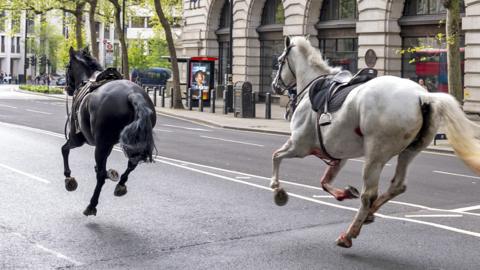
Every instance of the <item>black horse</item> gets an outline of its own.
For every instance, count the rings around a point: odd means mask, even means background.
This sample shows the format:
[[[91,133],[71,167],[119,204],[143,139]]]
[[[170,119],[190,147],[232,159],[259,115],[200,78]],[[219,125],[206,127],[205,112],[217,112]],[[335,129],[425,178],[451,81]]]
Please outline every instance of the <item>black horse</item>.
[[[74,191],[77,187],[77,182],[71,175],[68,160],[70,149],[82,146],[85,142],[95,147],[95,166],[97,182],[91,201],[83,213],[87,216],[96,214],[96,208],[101,190],[107,177],[114,181],[118,180],[118,172],[106,169],[106,162],[115,144],[119,142],[128,160],[127,170],[122,174],[114,192],[114,196],[124,196],[127,192],[125,184],[128,179],[129,173],[134,170],[139,162],[152,162],[152,153],[155,148],[152,131],[156,121],[155,108],[150,98],[140,86],[127,80],[113,80],[107,82],[85,96],[79,104],[78,109],[71,112],[69,135],[67,141],[62,147],[62,152],[64,164],[65,186],[68,191]],[[69,95],[74,95],[74,100],[86,81],[93,80],[103,69],[89,53],[87,49],[76,51],[70,47],[70,61],[67,68],[66,81],[67,81],[66,90]]]

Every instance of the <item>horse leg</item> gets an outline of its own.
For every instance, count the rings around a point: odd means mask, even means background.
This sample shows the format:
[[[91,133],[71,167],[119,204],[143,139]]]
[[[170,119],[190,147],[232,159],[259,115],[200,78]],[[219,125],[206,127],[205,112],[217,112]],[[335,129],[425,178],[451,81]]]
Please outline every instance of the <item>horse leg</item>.
[[[333,186],[332,184],[336,176],[341,169],[346,163],[346,160],[341,160],[341,161],[327,167],[321,179],[321,185],[324,190],[335,197],[339,202],[345,199],[349,199],[358,198],[358,191],[353,187],[349,186],[345,189],[340,189]]]
[[[373,203],[366,220],[364,224],[368,224],[373,222],[375,217],[374,213],[378,211],[381,206],[390,200],[406,191],[406,186],[404,183],[406,175],[408,165],[418,153],[418,151],[407,149],[399,153],[395,174],[387,191],[379,196]]]
[[[84,141],[79,135],[71,135],[69,139],[67,141],[61,148],[64,166],[65,186],[66,190],[69,191],[75,191],[78,185],[74,177],[71,177],[71,171],[69,165],[69,156],[70,150],[80,146],[83,145]]]
[[[127,193],[127,189],[125,185],[125,184],[128,180],[128,176],[130,172],[134,170],[138,164],[139,163],[134,163],[129,160],[128,163],[126,171],[121,175],[121,177],[120,181],[117,185],[115,189],[114,194],[116,196],[122,196],[126,194]]]
[[[283,158],[289,158],[297,156],[296,150],[293,143],[290,137],[285,144],[281,148],[274,152],[272,156],[273,170],[270,186],[274,191],[274,197],[275,203],[279,206],[285,205],[288,201],[288,196],[284,189],[280,187],[279,176],[279,172],[280,164]]]
[[[108,175],[107,174],[106,165],[107,159],[113,149],[113,145],[109,145],[105,146],[104,144],[97,144],[95,150],[96,172],[97,183],[92,197],[89,204],[83,213],[87,216],[90,215],[96,215],[97,211],[96,207],[98,203],[99,196],[102,188]]]
[[[364,169],[363,175],[364,181],[361,197],[361,206],[355,217],[353,221],[349,227],[346,233],[342,233],[336,242],[338,246],[348,248],[352,246],[352,238],[356,238],[359,234],[362,226],[368,215],[370,209],[373,203],[377,199],[378,189],[378,185],[380,174],[385,163],[376,160],[372,160],[368,159],[366,163]]]

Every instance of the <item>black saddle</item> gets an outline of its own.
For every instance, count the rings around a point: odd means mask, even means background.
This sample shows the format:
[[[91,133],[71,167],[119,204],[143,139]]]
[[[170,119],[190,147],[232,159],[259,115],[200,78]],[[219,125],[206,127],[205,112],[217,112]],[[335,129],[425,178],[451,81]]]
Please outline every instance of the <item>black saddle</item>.
[[[343,71],[331,76],[324,77],[314,82],[309,90],[309,95],[311,104],[314,111],[321,113],[332,113],[338,111],[341,107],[349,93],[354,89],[364,83],[376,77],[378,73],[377,70],[370,68],[365,68],[356,73],[353,77],[349,71]]]

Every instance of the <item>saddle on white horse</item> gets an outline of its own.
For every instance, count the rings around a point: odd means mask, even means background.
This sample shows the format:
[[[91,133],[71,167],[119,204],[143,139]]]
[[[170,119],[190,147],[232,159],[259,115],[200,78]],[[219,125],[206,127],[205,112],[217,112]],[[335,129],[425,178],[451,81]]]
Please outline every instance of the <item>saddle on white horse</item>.
[[[348,70],[343,70],[334,75],[320,78],[315,82],[312,85],[309,90],[310,101],[312,105],[312,109],[320,114],[329,114],[339,110],[350,92],[357,87],[374,78],[377,77],[377,70],[370,68],[366,68],[361,70],[353,76]],[[329,123],[328,119],[325,119],[324,125],[328,125]]]

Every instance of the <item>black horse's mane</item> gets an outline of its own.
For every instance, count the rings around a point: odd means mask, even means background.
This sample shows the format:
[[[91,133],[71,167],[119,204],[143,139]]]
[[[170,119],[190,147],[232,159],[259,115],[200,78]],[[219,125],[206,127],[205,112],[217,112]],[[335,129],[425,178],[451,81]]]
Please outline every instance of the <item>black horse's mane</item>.
[[[95,58],[91,56],[89,52],[84,50],[79,50],[81,51],[78,51],[76,59],[81,62],[85,65],[91,70],[98,71],[103,71],[103,67],[99,64]]]

